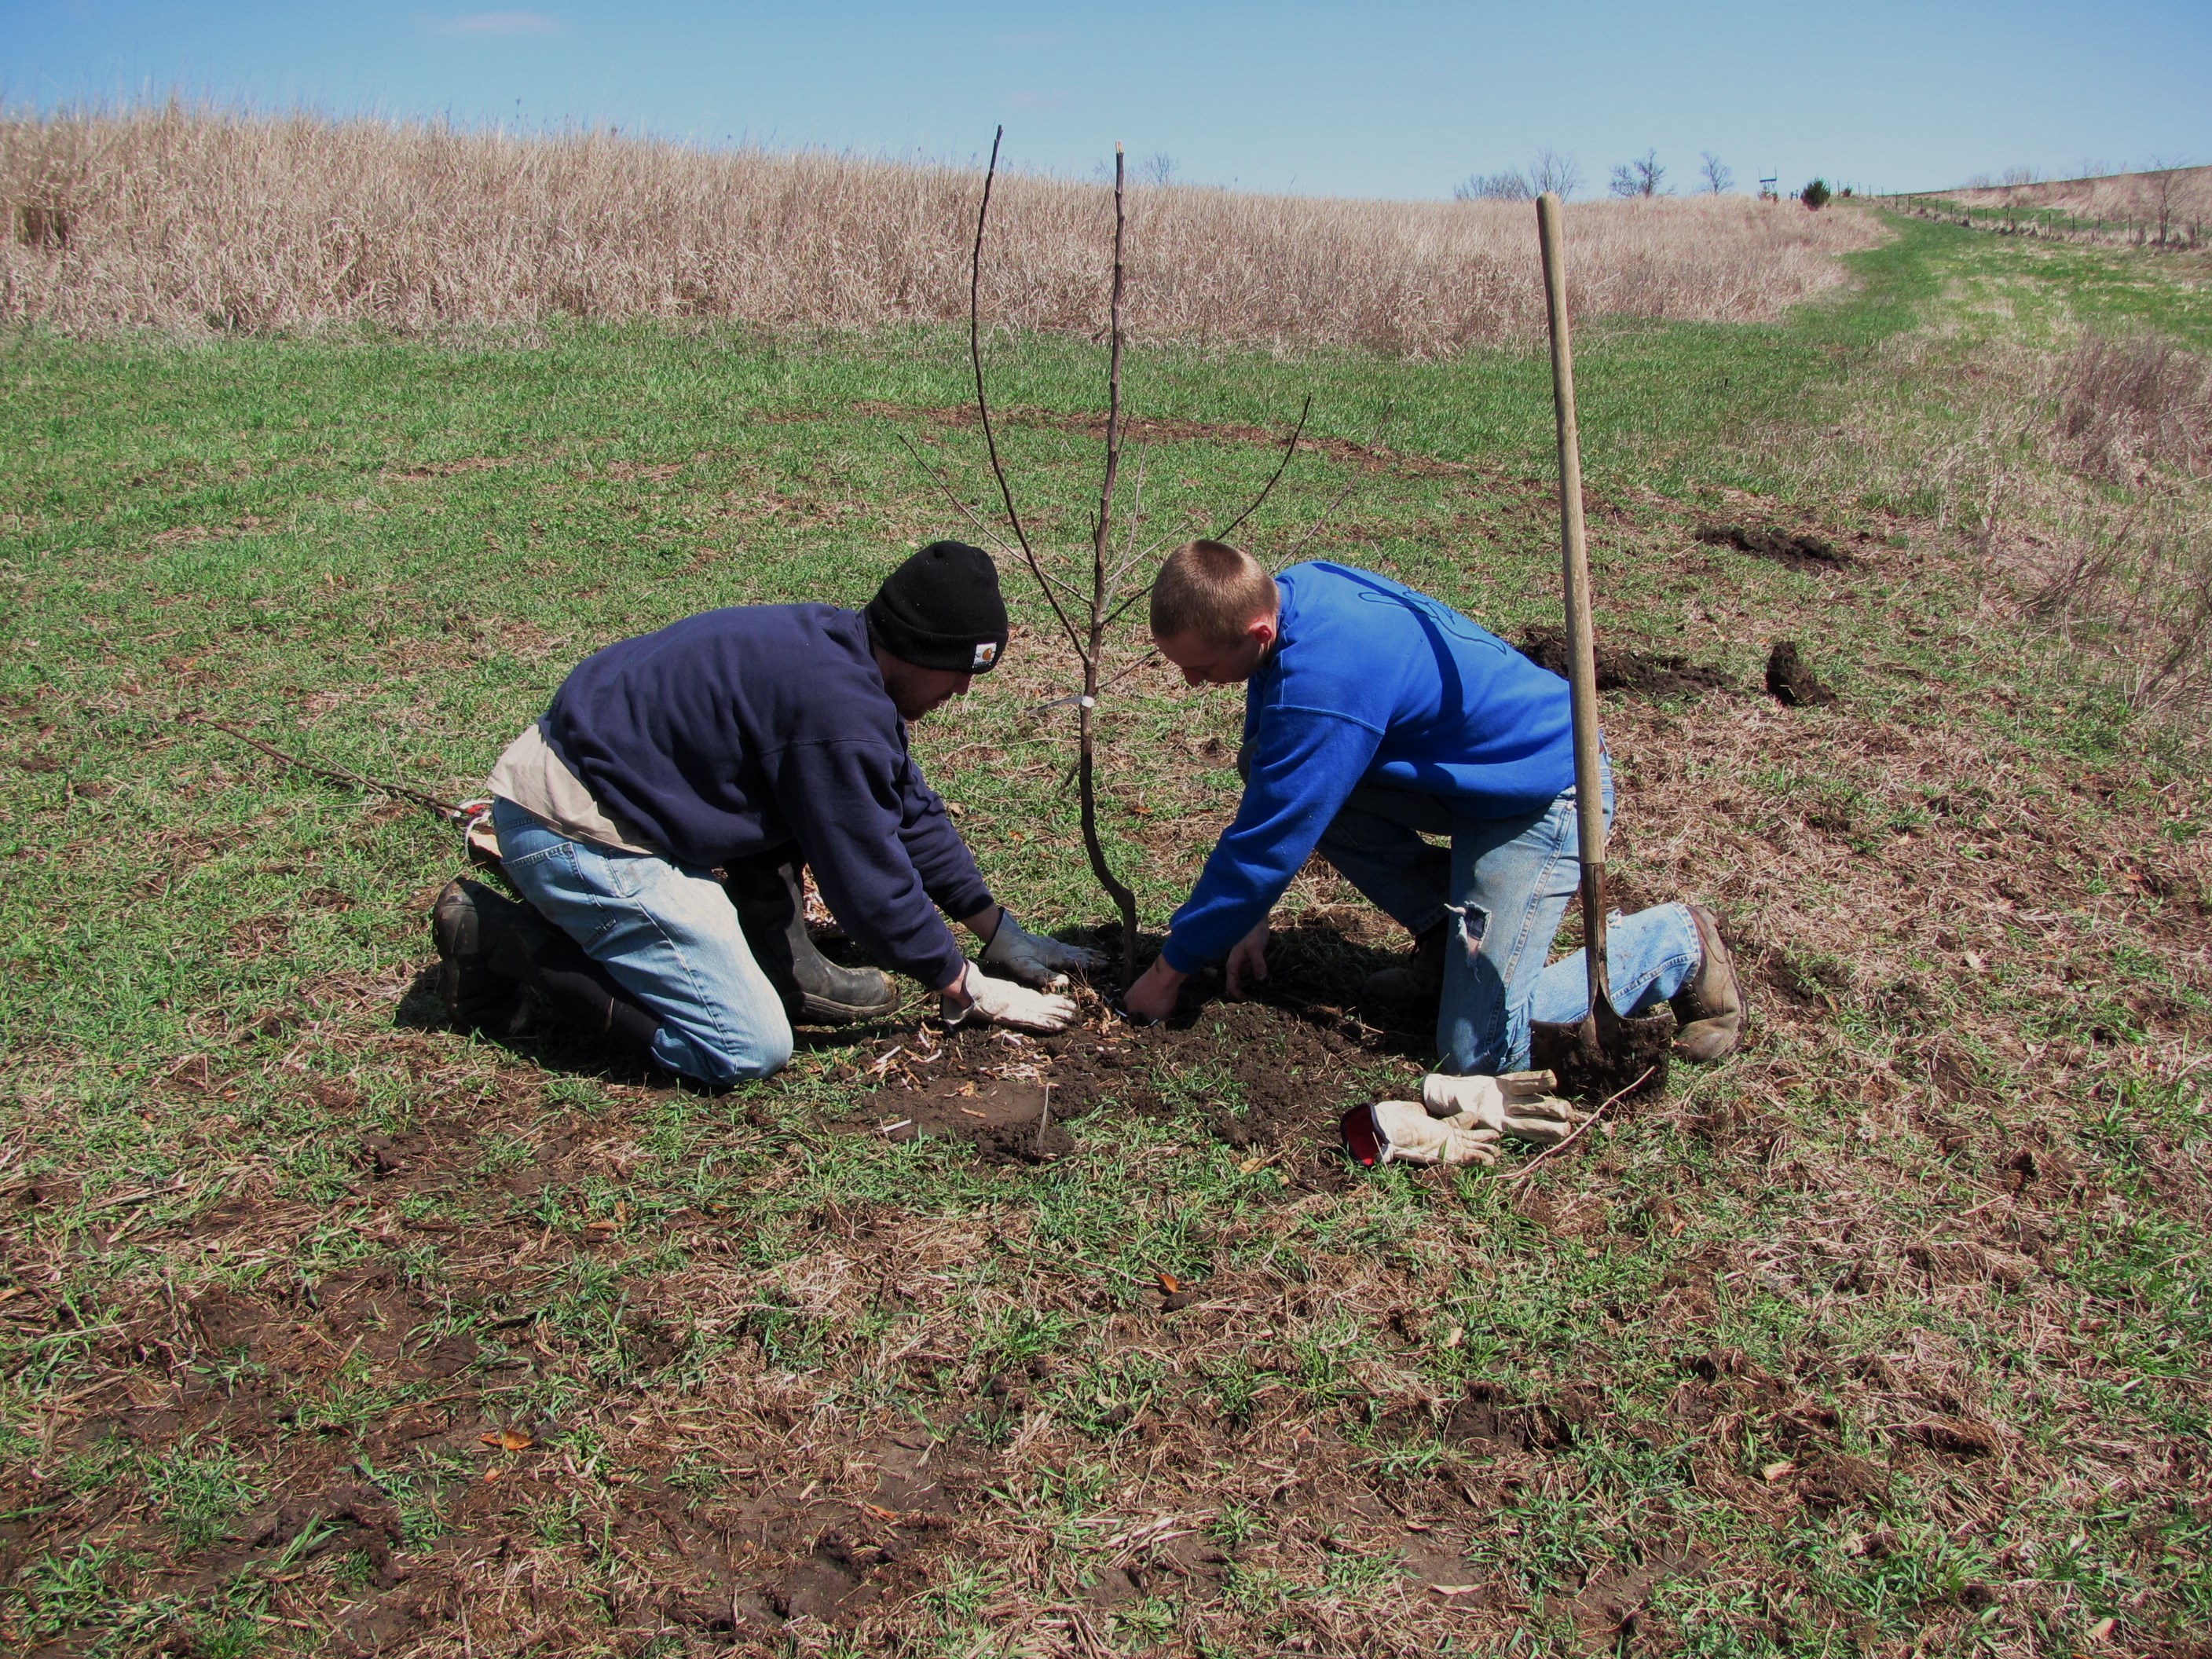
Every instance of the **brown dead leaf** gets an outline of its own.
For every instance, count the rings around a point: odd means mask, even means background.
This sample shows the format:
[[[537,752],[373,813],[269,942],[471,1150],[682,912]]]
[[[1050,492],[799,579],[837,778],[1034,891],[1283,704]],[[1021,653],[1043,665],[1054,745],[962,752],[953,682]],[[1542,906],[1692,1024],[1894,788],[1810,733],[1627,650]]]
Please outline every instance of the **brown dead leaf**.
[[[535,1443],[532,1437],[512,1429],[502,1429],[495,1432],[484,1434],[479,1437],[483,1443],[511,1452],[518,1452],[529,1448]]]
[[[1164,1293],[1170,1296],[1179,1294],[1183,1287],[1175,1276],[1164,1271],[1156,1271],[1156,1276],[1159,1287]]]

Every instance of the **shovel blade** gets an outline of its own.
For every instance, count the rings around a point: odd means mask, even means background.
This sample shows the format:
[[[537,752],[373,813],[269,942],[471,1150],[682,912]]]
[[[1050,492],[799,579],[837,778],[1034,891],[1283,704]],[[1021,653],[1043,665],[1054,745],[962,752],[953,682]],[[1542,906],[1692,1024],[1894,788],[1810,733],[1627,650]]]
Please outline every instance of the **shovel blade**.
[[[1530,1066],[1557,1073],[1561,1094],[1576,1100],[1599,1100],[1619,1095],[1643,1096],[1662,1091],[1667,1082],[1675,1022],[1671,1010],[1662,1006],[1653,1012],[1632,1018],[1622,1016],[1602,997],[1582,1021],[1572,1024],[1532,1023],[1530,1030]]]

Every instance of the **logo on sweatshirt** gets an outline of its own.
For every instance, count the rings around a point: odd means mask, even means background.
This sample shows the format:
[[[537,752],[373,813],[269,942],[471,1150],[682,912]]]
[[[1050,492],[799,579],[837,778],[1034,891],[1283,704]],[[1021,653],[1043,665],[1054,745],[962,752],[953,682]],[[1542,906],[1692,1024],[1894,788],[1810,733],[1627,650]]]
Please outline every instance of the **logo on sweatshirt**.
[[[987,641],[978,643],[975,647],[971,672],[987,670],[994,664],[1000,646],[994,641]]]

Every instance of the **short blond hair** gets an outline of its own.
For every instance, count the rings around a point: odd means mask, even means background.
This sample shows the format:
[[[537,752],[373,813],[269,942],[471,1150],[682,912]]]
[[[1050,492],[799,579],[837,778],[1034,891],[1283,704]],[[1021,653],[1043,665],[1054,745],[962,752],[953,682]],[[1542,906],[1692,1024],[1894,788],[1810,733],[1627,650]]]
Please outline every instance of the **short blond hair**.
[[[1188,543],[1169,556],[1152,586],[1149,622],[1153,637],[1164,640],[1193,633],[1213,646],[1238,642],[1252,622],[1274,616],[1280,599],[1273,580],[1260,562],[1243,551],[1219,541],[1200,539]]]

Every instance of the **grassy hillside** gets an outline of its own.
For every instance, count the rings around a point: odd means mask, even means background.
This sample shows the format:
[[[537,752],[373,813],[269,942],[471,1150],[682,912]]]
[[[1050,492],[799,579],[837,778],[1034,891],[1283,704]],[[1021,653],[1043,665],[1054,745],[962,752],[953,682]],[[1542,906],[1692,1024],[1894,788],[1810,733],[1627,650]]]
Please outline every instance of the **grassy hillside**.
[[[484,1043],[436,1023],[424,908],[461,850],[426,813],[277,764],[191,717],[228,719],[322,764],[459,795],[589,649],[708,605],[810,597],[858,603],[912,544],[964,529],[907,459],[902,434],[984,501],[957,338],[934,327],[827,339],[567,325],[524,345],[9,333],[1,343],[0,823],[4,1274],[0,1274],[0,1631],[51,1652],[1775,1653],[2186,1652],[2212,1615],[2206,1315],[2207,791],[2188,701],[2155,702],[2141,676],[2188,617],[2192,453],[2084,377],[2085,326],[2206,341],[2205,300],[2160,263],[1899,222],[1840,295],[1768,324],[1595,323],[1580,349],[1601,635],[1613,650],[1717,669],[1725,686],[1607,700],[1624,800],[1615,857],[1635,902],[1684,894],[1722,907],[1755,997],[1746,1049],[1532,1170],[1355,1176],[1333,1151],[1337,1111],[1419,1078],[1419,1038],[1362,1018],[1349,991],[1398,941],[1321,869],[1293,888],[1270,999],[1133,1033],[1099,1010],[1067,1041],[931,1036],[918,1017],[814,1041],[775,1083],[710,1098],[574,1046]],[[1154,347],[1132,363],[1157,534],[1216,524],[1273,465],[1267,437],[1312,392],[1315,433],[1250,538],[1386,569],[1514,636],[1557,610],[1546,367],[1521,348],[1432,361]],[[1002,895],[1037,927],[1103,922],[1074,829],[1062,665],[1024,594],[1009,665],[919,730],[918,748]],[[1233,804],[1237,702],[1139,668],[1107,714],[1110,845],[1158,929]],[[1103,366],[1084,340],[1022,335],[994,363],[1016,474],[1048,535],[1079,534]],[[1786,709],[1759,682],[1774,640],[1796,639],[1839,701]],[[1758,531],[1812,534],[1840,558],[1763,556]],[[1038,1158],[1021,1114],[1049,1081],[1057,1126]],[[2077,568],[2131,514],[2100,586]]]

